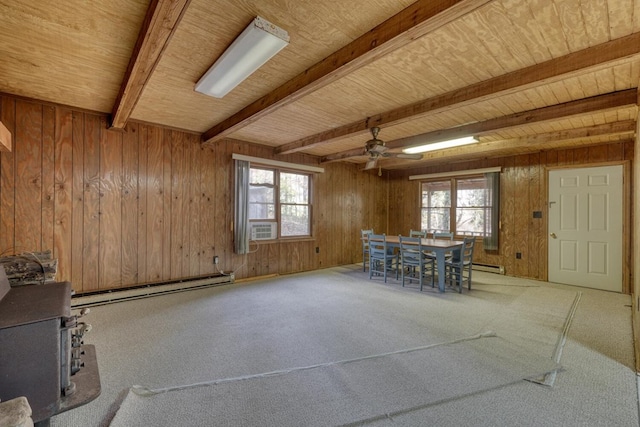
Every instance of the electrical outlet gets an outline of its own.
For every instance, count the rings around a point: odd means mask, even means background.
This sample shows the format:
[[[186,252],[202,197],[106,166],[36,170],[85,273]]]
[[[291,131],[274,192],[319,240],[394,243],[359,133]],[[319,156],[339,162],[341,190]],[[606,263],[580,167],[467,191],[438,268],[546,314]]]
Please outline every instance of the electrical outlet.
[[[216,265],[220,264],[219,263],[219,258],[218,256],[214,256],[213,259],[213,263]]]
[[[517,252],[516,255],[516,259],[520,259],[522,258],[522,254],[519,252]]]

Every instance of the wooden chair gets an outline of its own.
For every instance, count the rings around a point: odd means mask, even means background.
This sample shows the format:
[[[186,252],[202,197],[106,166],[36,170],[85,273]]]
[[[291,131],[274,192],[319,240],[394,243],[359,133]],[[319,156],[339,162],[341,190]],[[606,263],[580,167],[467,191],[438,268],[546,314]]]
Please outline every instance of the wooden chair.
[[[374,233],[373,229],[362,229],[361,232],[362,251],[363,259],[363,271],[366,271],[366,264],[368,263],[369,251],[369,244],[368,239],[369,235],[373,234]]]
[[[454,235],[452,232],[434,231],[433,236],[434,239],[444,239],[453,240]]]
[[[457,284],[459,292],[461,293],[463,284],[466,282],[469,290],[471,289],[472,273],[472,264],[475,241],[475,237],[465,237],[463,246],[460,251],[454,251],[453,256],[445,261],[445,279],[446,283]]]
[[[387,272],[394,269],[394,261],[395,263],[396,279],[398,279],[398,255],[393,253],[391,248],[387,244],[385,235],[368,234],[369,248],[369,278],[371,279],[374,273],[377,275],[383,275],[386,284],[387,278]]]
[[[415,230],[411,229],[409,235],[409,237],[427,238],[427,231],[425,230]],[[402,261],[402,257],[400,255],[400,262]]]
[[[427,236],[427,232],[422,230],[410,230],[409,237],[413,237],[426,238]]]
[[[413,280],[418,282],[422,292],[425,277],[430,273],[431,281],[431,286],[434,287],[434,276],[435,264],[434,259],[428,256],[423,249],[420,237],[406,237],[400,236],[400,253],[402,268],[402,285],[404,288],[406,279],[410,284]]]

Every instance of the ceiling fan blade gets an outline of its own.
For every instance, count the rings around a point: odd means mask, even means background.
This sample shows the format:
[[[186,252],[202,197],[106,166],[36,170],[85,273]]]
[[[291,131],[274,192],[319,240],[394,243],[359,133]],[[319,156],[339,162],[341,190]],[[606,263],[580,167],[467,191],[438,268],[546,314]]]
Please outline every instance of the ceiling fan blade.
[[[378,158],[370,158],[367,162],[364,169],[362,170],[367,170],[374,169],[376,166]]]

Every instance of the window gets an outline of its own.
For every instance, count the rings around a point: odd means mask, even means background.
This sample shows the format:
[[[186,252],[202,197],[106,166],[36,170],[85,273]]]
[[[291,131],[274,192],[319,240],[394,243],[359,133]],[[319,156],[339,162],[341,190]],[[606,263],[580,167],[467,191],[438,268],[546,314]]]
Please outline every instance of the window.
[[[421,182],[421,228],[430,231],[452,231],[455,235],[488,237],[492,235],[493,202],[492,189],[486,177],[482,175],[449,178],[445,180]]]
[[[311,236],[310,174],[306,174],[270,168],[256,167],[251,166],[249,177],[249,196],[248,217],[250,221],[273,222],[278,229],[278,237]]]
[[[280,199],[281,236],[306,236],[310,235],[310,228],[309,181],[309,176],[302,174],[286,172],[280,172]]]
[[[456,179],[456,233],[462,235],[481,236],[483,237],[491,234],[491,196],[484,177]]]
[[[251,168],[249,182],[249,202],[248,219],[276,220],[275,211],[275,171],[255,168]]]
[[[451,183],[448,179],[447,181],[427,182],[422,183],[421,208],[421,229],[432,231],[450,231],[451,203]]]

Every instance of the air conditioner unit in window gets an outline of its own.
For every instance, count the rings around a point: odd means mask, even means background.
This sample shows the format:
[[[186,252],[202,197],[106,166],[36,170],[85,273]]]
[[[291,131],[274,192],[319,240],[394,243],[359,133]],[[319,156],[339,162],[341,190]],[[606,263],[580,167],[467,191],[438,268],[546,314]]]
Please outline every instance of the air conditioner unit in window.
[[[251,222],[250,225],[250,240],[271,240],[277,238],[277,222]]]

